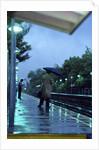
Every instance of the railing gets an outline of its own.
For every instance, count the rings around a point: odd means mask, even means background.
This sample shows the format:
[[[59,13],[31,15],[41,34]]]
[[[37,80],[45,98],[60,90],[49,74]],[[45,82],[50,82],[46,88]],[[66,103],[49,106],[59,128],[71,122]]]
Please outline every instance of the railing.
[[[70,109],[81,113],[86,115],[90,117],[92,116],[92,95],[83,95],[73,94],[57,93],[51,93],[51,103],[56,103],[54,104],[59,105]]]

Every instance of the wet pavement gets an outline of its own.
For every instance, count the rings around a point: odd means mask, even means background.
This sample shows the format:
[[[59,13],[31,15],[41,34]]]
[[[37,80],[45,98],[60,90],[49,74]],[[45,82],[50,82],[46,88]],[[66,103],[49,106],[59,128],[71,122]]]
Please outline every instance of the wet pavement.
[[[21,133],[46,134],[86,134],[91,135],[92,131],[92,120],[91,118],[69,110],[65,108],[60,107],[50,103],[50,107],[48,111],[47,109],[46,111],[45,102],[41,109],[37,107],[39,103],[39,99],[35,97],[22,93],[22,100],[17,99],[16,103],[15,114],[14,123],[14,127],[8,127],[8,133],[21,134]]]

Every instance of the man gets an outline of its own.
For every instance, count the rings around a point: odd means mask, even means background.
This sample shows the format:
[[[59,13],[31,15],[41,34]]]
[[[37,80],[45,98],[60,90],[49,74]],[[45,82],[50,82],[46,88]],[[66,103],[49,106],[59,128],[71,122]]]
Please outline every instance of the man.
[[[49,71],[47,71],[47,74],[43,75],[41,79],[41,95],[40,102],[38,106],[38,107],[42,107],[40,106],[43,105],[44,99],[46,99],[46,106],[48,109],[49,105],[49,101],[51,97],[51,88],[53,83],[53,79]]]
[[[22,84],[23,80],[24,79],[21,79],[18,85],[18,98],[21,99],[22,86],[25,84]]]

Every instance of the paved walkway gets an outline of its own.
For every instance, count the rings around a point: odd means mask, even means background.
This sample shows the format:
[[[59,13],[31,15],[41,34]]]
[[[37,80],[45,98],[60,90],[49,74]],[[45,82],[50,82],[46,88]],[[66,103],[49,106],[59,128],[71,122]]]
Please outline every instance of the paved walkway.
[[[13,128],[8,128],[8,133],[12,133],[17,134],[23,133],[42,134],[42,133],[45,134],[91,134],[92,132],[92,122],[91,118],[88,117],[74,112],[62,107],[51,104],[50,105],[49,111],[45,109],[45,102],[43,107],[42,108],[38,108],[37,106],[39,102],[39,99],[35,97],[22,93],[22,100],[20,100],[18,99],[16,103],[15,113],[14,126]]]

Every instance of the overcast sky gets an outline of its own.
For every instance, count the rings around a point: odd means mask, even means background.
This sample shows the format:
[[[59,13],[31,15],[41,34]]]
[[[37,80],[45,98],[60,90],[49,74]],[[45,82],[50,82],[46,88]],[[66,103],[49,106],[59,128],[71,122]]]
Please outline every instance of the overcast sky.
[[[24,62],[23,62],[18,65],[19,69],[19,79],[23,78],[27,78],[27,76],[30,71],[34,71],[39,68],[43,69],[43,67],[53,67],[55,63],[56,64],[57,64],[61,67],[65,60],[68,59],[69,59],[69,57],[77,56],[81,57],[85,52],[86,48],[87,45],[88,47],[88,48],[92,49],[92,15],[89,15],[87,19],[80,25],[72,35],[70,35],[66,33],[51,29],[41,26],[33,24],[29,32],[24,38],[24,40],[28,42],[29,45],[31,45],[32,49],[29,53],[29,55],[32,57]]]

